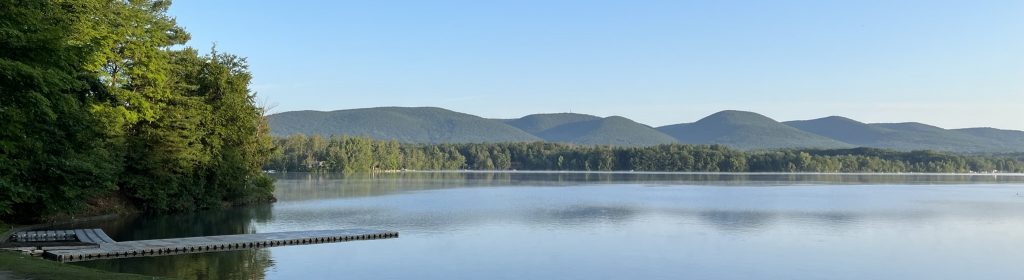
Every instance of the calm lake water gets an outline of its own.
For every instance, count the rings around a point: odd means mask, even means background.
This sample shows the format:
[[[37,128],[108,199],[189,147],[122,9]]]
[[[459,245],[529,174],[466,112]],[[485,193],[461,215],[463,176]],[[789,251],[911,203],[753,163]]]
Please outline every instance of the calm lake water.
[[[399,231],[402,237],[395,239],[281,247],[243,251],[85,262],[78,265],[123,272],[184,278],[231,279],[708,279],[1024,279],[1024,176],[832,175],[750,174],[468,173],[410,173],[357,176],[302,174],[277,175],[277,197],[281,200],[273,205],[179,215],[134,217],[79,225],[101,227],[118,241],[207,235],[345,228],[367,228]]]

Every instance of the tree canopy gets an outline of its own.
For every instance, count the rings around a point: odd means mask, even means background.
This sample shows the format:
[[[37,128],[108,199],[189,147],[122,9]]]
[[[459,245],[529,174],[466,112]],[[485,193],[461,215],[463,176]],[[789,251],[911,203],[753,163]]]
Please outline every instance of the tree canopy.
[[[71,214],[98,199],[106,197],[123,197],[142,209],[154,211],[176,211],[271,199],[272,181],[259,170],[272,151],[262,109],[254,105],[254,94],[248,89],[251,75],[243,58],[214,51],[205,55],[183,45],[190,36],[166,13],[171,1],[147,0],[15,0],[0,2],[0,170],[0,216],[24,220],[57,214]]]

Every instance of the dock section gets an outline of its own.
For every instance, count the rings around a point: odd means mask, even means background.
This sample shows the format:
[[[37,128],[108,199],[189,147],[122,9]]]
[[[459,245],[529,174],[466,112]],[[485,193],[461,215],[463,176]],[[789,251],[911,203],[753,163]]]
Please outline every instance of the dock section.
[[[115,242],[107,242],[101,237],[96,237],[101,243],[95,248],[60,250],[53,250],[47,251],[43,254],[45,258],[62,262],[74,262],[104,259],[140,257],[240,250],[279,246],[312,244],[394,238],[398,238],[399,232],[361,229],[300,231],[195,237]],[[89,237],[88,233],[82,233]]]
[[[9,237],[9,242],[20,243],[43,242],[79,242],[96,244],[109,243],[115,242],[105,232],[100,229],[76,229],[72,230],[54,230],[28,231],[16,232]]]
[[[73,231],[76,238],[81,242],[97,244],[114,243],[115,241],[110,238],[105,232],[99,229],[75,229]]]
[[[9,237],[9,241],[14,242],[48,242],[71,241],[76,241],[77,239],[74,230],[42,230],[40,231],[23,231],[14,233]]]

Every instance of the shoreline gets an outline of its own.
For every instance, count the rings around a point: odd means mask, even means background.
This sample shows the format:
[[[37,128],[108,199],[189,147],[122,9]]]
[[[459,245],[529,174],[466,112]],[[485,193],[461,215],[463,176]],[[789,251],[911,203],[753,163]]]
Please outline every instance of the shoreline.
[[[92,279],[99,280],[122,279],[168,279],[158,277],[135,274],[121,273],[112,272],[91,268],[56,262],[11,251],[0,250],[0,279],[80,279],[87,280]]]
[[[911,175],[916,176],[924,175],[929,176],[991,176],[1024,177],[1024,173],[938,173],[916,172],[895,172],[891,173],[881,172],[711,172],[673,171],[592,171],[570,170],[472,170],[464,169],[462,170],[386,170],[366,172],[356,172],[350,174],[390,174],[413,173],[458,173],[477,174],[496,173],[519,174],[636,174],[643,175],[647,174],[656,175],[855,175],[862,176],[866,175],[871,176],[907,176]],[[336,173],[341,174],[346,172],[332,171],[274,171],[267,174],[310,173]]]

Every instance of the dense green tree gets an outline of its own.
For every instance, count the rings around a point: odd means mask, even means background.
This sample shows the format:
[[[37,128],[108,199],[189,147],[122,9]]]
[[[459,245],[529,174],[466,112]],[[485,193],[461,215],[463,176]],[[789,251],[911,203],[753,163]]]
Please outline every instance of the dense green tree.
[[[110,150],[105,149],[101,119],[89,113],[90,105],[104,98],[108,91],[99,86],[98,75],[86,67],[92,54],[91,49],[77,40],[77,32],[88,19],[81,11],[87,9],[89,2],[65,1],[2,1],[0,5],[0,118],[3,126],[0,130],[0,215],[29,216],[59,212],[64,209],[81,207],[84,200],[115,189],[114,179],[119,167],[118,160]]]
[[[192,49],[173,49],[188,40],[189,36],[166,12],[171,1],[146,0],[0,1],[0,120],[0,217],[28,220],[51,214],[73,214],[94,199],[109,197],[126,197],[140,208],[155,211],[175,211],[217,206],[226,203],[240,203],[270,200],[272,182],[260,170],[274,151],[262,109],[254,105],[253,95],[248,88],[251,78],[244,60],[236,56],[218,53],[202,56]]]

